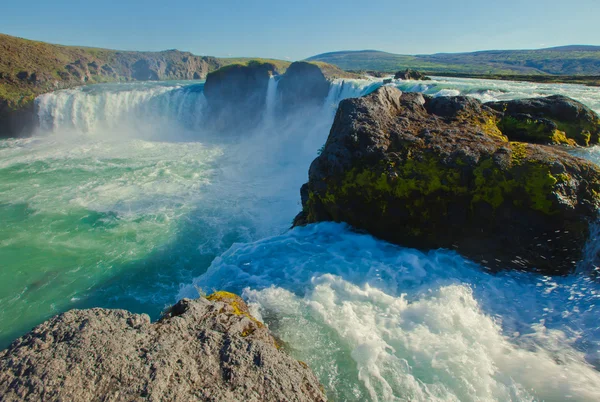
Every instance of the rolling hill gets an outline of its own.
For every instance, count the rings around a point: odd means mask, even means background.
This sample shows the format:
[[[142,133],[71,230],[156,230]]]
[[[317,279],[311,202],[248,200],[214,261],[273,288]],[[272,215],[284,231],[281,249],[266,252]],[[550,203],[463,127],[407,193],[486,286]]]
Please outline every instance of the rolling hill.
[[[325,53],[311,57],[306,60],[327,62],[346,70],[367,70],[390,72],[408,68],[434,73],[517,75],[600,75],[600,46],[575,45],[535,50],[496,50],[465,53],[442,53],[427,55],[401,55],[374,50],[344,51]]]

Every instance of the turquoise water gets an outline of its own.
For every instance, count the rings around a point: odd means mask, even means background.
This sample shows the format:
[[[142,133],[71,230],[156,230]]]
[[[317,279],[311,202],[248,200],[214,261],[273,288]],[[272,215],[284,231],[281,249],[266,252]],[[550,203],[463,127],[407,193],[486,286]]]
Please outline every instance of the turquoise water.
[[[321,110],[303,110],[282,122],[268,112],[261,127],[231,136],[213,132],[205,124],[205,103],[201,84],[185,82],[101,85],[47,94],[37,99],[42,130],[31,139],[0,140],[0,239],[0,348],[52,315],[73,308],[100,306],[149,313],[153,318],[180,297],[222,289],[241,293],[297,359],[309,362],[332,397],[338,400],[560,400],[600,400],[600,327],[597,318],[600,287],[583,274],[558,279],[522,274],[487,275],[467,260],[447,251],[416,252],[357,234],[342,225],[323,224],[287,231],[295,214],[300,210],[299,188],[307,179],[308,167],[327,137],[338,100],[366,93],[383,84],[379,81],[337,81]],[[600,111],[600,95],[598,89],[569,85],[549,85],[473,80],[441,79],[426,83],[396,82],[402,90],[422,91],[438,96],[461,93],[487,100],[560,93],[572,96]],[[277,99],[273,81],[266,110],[273,110]],[[594,148],[581,154],[598,163],[600,151]]]

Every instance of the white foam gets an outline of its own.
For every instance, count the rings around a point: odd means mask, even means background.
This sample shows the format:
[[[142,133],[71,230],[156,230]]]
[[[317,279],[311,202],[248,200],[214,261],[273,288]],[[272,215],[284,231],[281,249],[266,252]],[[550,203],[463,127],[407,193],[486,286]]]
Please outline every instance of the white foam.
[[[555,279],[550,283],[540,276],[510,273],[493,276],[482,272],[473,264],[450,252],[434,251],[427,254],[390,245],[367,236],[352,233],[343,225],[325,223],[302,228],[252,244],[236,245],[214,261],[207,273],[194,282],[206,291],[224,289],[243,293],[254,309],[291,348],[291,353],[312,367],[335,399],[341,400],[544,400],[598,400],[600,396],[600,375],[588,362],[600,345],[600,336],[595,318],[600,286],[583,277]],[[195,288],[189,286],[182,288],[180,296],[194,296]]]
[[[64,136],[68,133],[82,134],[112,138],[130,137],[134,133],[136,138],[151,138],[155,131],[161,130],[171,132],[185,130],[200,130],[206,101],[199,83],[184,87],[176,84],[171,85],[155,83],[143,85],[105,84],[58,91],[39,96],[35,101],[41,130]]]

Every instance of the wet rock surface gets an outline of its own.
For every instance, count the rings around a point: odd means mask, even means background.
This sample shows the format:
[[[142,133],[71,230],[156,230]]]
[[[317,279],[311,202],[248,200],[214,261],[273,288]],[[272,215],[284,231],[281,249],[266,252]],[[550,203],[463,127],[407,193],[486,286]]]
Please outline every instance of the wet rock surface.
[[[591,221],[596,220],[600,190],[600,170],[594,165],[553,147],[510,141],[497,126],[503,115],[472,98],[462,97],[431,97],[414,93],[403,93],[392,87],[383,87],[369,96],[342,101],[323,151],[310,167],[308,183],[301,189],[303,210],[296,218],[295,225],[329,220],[346,222],[373,235],[400,245],[424,249],[441,248],[453,249],[492,270],[508,268],[555,274],[570,274],[582,257]]]
[[[156,323],[151,323],[148,316],[135,314],[120,310],[95,309],[70,311],[52,318],[17,340],[7,349],[0,353],[0,393],[2,401],[47,400],[90,401],[95,400],[128,401],[134,400],[217,401],[324,401],[325,397],[315,376],[305,364],[295,360],[279,349],[266,327],[251,316],[242,298],[226,292],[218,292],[208,297],[195,300],[184,299],[176,304]]]

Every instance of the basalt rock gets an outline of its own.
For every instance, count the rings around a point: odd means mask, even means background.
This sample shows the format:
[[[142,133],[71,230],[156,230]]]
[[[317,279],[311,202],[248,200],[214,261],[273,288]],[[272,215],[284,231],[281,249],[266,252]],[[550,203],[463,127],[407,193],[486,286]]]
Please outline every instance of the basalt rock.
[[[267,90],[271,76],[280,75],[280,68],[273,63],[265,62],[251,62],[247,64],[235,64],[223,67],[218,70],[208,74],[204,88],[204,92],[210,109],[209,117],[218,130],[233,130],[247,128],[259,122],[264,114],[266,102]]]
[[[320,67],[316,64],[305,62],[293,62],[279,81],[278,90],[282,107],[287,111],[292,111],[302,107],[313,106],[321,106],[328,94],[331,85]]]
[[[334,66],[325,63],[311,62],[296,62],[292,63],[269,61],[253,61],[246,64],[237,64],[225,66],[209,74],[204,89],[210,111],[208,116],[212,123],[217,129],[227,131],[246,130],[261,122],[266,112],[267,91],[270,78],[274,76],[277,83],[275,110],[277,116],[285,116],[291,113],[302,112],[308,109],[312,110],[316,107],[320,108],[328,96],[332,81],[337,78],[358,78],[358,75],[345,72]]]
[[[546,97],[486,103],[485,105],[503,114],[499,126],[504,134],[511,140],[543,144],[558,144],[588,146],[600,143],[600,118],[594,111],[581,103],[565,96],[559,95]]]
[[[593,164],[552,147],[511,141],[498,129],[499,113],[476,100],[465,97],[431,97],[414,93],[402,93],[394,87],[382,87],[369,96],[342,101],[323,151],[313,162],[309,171],[309,182],[301,189],[303,210],[296,218],[295,225],[324,221],[342,221],[396,244],[424,249],[441,248],[453,249],[492,270],[509,268],[555,274],[568,274],[580,260],[589,234],[590,222],[595,220],[600,202],[600,170]]]
[[[105,400],[116,401],[149,400],[192,401],[324,401],[325,397],[315,376],[304,363],[296,361],[279,349],[265,326],[252,317],[243,301],[233,294],[218,292],[208,297],[195,300],[184,299],[176,304],[157,322],[151,323],[148,316],[134,314],[121,310],[92,309],[88,310],[73,310],[50,319],[16,341],[6,350],[0,353],[0,398],[4,401],[40,400],[87,401]]]

